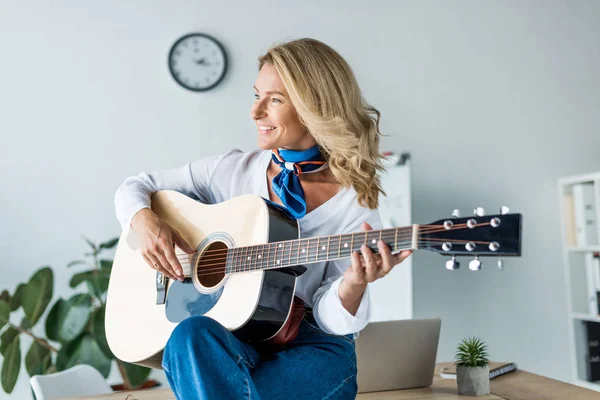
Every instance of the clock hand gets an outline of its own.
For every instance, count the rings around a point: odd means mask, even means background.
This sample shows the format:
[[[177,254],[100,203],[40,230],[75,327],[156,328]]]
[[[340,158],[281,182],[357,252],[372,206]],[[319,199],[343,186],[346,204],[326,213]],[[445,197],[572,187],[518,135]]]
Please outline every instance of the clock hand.
[[[208,65],[206,66],[210,65],[210,64],[206,62],[204,58],[201,59],[196,61],[197,64],[200,65]]]

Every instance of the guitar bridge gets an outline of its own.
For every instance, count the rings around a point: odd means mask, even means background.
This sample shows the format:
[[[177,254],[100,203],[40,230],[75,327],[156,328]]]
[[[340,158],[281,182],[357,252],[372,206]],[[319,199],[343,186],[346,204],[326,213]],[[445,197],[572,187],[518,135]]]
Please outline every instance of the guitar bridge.
[[[165,304],[166,300],[166,287],[169,278],[157,271],[156,276],[156,288],[157,292],[156,303],[158,305]]]

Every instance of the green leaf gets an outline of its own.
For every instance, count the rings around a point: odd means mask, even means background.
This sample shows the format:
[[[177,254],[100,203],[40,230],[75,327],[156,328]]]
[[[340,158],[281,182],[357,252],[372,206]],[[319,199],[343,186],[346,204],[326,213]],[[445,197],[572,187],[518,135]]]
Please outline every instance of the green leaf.
[[[10,304],[10,295],[8,291],[6,290],[4,290],[0,295],[0,301],[7,302],[5,303]]]
[[[59,341],[60,319],[61,315],[65,314],[66,308],[66,301],[60,298],[54,305],[48,315],[46,319],[45,325],[46,335],[50,340]]]
[[[8,325],[10,314],[10,309],[9,305],[5,302],[4,301],[0,301],[0,329],[2,329],[7,323]]]
[[[123,363],[131,384],[134,389],[142,385],[147,379],[151,372],[151,369],[149,368],[127,363]]]
[[[100,244],[99,248],[102,249],[110,249],[114,247],[119,241],[119,239],[118,237],[108,241],[101,244]]]
[[[67,264],[67,268],[77,265],[87,265],[87,262],[83,260],[76,260]]]
[[[98,298],[102,298],[103,293],[107,291],[109,280],[110,272],[105,270],[91,270],[79,273],[73,276],[70,282],[70,286],[74,288],[83,282],[87,282],[88,286],[89,293],[93,294]]]
[[[48,266],[37,271],[32,277],[28,283],[22,298],[22,306],[28,319],[32,326],[36,324],[38,320],[43,314],[47,307],[52,297],[53,291],[53,272]]]
[[[98,249],[94,243],[90,240],[83,236],[82,237],[93,250],[93,254],[96,254],[98,251]]]
[[[488,365],[488,358],[487,347],[479,338],[473,337],[471,338],[463,339],[459,345],[455,355],[456,365],[461,365],[471,367],[478,367]]]
[[[105,328],[105,306],[101,306],[92,316],[91,325],[91,333],[94,338],[103,352],[104,352],[106,356],[112,359],[115,357],[110,348],[107,342]]]
[[[50,366],[51,362],[51,357],[50,350],[42,345],[36,341],[33,341],[25,357],[25,363],[26,369],[30,377],[39,374],[43,374],[46,369]]]
[[[21,358],[20,341],[18,337],[8,347],[5,352],[4,357],[1,374],[2,387],[6,393],[11,393],[13,390],[17,381],[20,370],[21,362]]]
[[[92,298],[87,294],[79,294],[71,297],[59,311],[59,324],[58,337],[60,342],[63,343],[71,341],[78,337],[87,325],[91,314]]]
[[[95,368],[106,378],[110,372],[111,364],[112,360],[103,353],[98,344],[90,334],[84,333],[75,340],[62,347],[57,356],[57,369],[61,371],[78,364],[89,364]]]
[[[25,290],[27,286],[26,284],[22,283],[20,283],[17,287],[17,288],[14,295],[11,299],[10,303],[10,307],[11,311],[16,311],[21,305],[22,298],[24,295]]]
[[[103,259],[100,260],[100,265],[101,269],[106,270],[111,270],[113,265],[113,260]]]
[[[29,330],[32,326],[32,325],[26,316],[23,316],[22,320],[21,321],[20,327],[24,329]]]
[[[92,279],[95,272],[94,270],[89,270],[91,271],[86,271],[78,273],[74,275],[73,276],[70,281],[70,287],[74,288],[83,282],[87,280],[88,280]]]
[[[97,276],[97,284],[99,288],[101,293],[103,294],[107,292],[110,280],[110,270],[100,270]]]
[[[4,331],[0,337],[0,354],[5,355],[6,350],[13,342],[18,336],[19,335],[19,331],[11,327],[10,327]]]

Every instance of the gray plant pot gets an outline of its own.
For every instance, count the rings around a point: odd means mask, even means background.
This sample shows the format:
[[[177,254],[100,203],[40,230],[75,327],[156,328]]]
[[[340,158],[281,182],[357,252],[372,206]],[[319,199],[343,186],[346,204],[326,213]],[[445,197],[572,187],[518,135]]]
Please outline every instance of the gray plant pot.
[[[458,395],[477,396],[486,395],[490,393],[489,366],[481,367],[473,367],[457,366],[457,379]]]

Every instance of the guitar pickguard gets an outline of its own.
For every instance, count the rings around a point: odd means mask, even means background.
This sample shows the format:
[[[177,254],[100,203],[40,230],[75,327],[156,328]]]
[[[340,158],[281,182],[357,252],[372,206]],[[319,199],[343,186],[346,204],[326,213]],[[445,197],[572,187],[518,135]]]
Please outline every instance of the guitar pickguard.
[[[190,278],[187,278],[182,281],[176,281],[172,282],[168,292],[165,310],[167,319],[172,322],[180,322],[186,318],[194,316],[201,316],[213,308],[220,298],[223,291],[224,287],[213,293],[205,294],[198,292]]]

